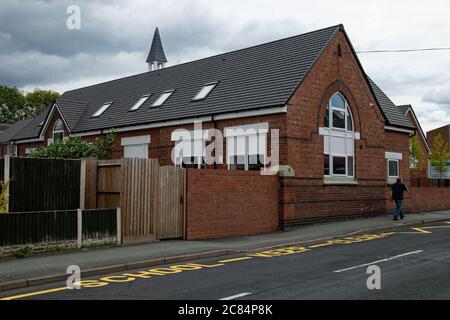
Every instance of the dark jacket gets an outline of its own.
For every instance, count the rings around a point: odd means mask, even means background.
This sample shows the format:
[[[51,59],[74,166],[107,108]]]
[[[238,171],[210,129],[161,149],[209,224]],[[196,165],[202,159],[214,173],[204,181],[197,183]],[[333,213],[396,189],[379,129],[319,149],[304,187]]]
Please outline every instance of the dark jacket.
[[[403,200],[403,197],[404,191],[408,191],[408,188],[402,183],[396,183],[391,186],[392,194],[392,199],[395,200]]]

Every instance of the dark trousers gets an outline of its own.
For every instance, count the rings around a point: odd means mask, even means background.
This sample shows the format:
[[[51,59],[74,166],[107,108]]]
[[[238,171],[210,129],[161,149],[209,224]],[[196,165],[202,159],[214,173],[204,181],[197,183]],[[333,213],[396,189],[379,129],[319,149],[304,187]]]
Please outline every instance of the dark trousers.
[[[404,216],[401,210],[402,206],[403,200],[395,200],[396,206],[396,208],[394,210],[394,219],[398,219],[399,218],[403,219],[404,217]]]

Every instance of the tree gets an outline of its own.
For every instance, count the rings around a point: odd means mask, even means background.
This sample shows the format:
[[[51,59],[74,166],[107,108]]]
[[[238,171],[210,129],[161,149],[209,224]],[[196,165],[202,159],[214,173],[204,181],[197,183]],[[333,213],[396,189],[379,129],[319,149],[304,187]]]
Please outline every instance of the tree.
[[[106,134],[106,137],[96,138],[94,142],[95,151],[95,155],[98,159],[103,160],[111,159],[112,155],[112,150],[116,135],[114,130],[110,133]]]
[[[25,98],[24,113],[27,118],[35,117],[43,111],[61,95],[57,92],[48,90],[35,89],[34,91],[26,93]]]
[[[410,162],[410,167],[413,173],[416,174],[422,170],[425,166],[425,155],[423,150],[416,135],[410,139],[410,152],[409,156]]]
[[[445,142],[441,134],[437,134],[435,138],[433,140],[433,144],[431,149],[431,153],[430,157],[432,165],[436,167],[436,168],[440,173],[441,176],[448,169],[447,164],[450,158],[450,153],[448,147]]]
[[[12,88],[5,86],[0,86],[0,123],[12,124],[22,119],[22,111],[25,104],[25,98],[22,92],[16,88]]]
[[[0,123],[4,123],[11,124],[21,120],[32,118],[40,113],[56,99],[59,97],[59,93],[47,90],[35,89],[31,92],[25,93],[16,88],[13,88],[5,86],[0,86]]]
[[[115,140],[115,132],[111,132],[104,137],[98,138],[93,142],[87,142],[79,137],[75,137],[62,141],[58,141],[53,143],[48,146],[39,148],[33,151],[29,155],[29,157],[40,158],[76,159],[94,157],[103,160],[111,159],[112,153],[112,147]]]

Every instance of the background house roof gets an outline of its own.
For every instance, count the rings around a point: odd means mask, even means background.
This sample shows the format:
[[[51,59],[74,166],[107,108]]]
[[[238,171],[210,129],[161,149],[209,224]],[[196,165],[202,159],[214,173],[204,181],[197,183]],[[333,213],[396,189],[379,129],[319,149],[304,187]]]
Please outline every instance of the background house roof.
[[[50,107],[48,107],[40,114],[34,118],[29,120],[25,127],[16,134],[15,135],[12,140],[20,140],[36,138],[39,136],[40,130],[42,126],[46,119],[50,109]]]
[[[413,129],[416,127],[405,117],[405,115],[389,98],[375,83],[371,78],[367,76],[370,85],[382,111],[385,116],[388,125],[398,126]]]
[[[6,143],[12,140],[14,140],[16,135],[29,124],[32,120],[33,119],[27,119],[29,120],[25,120],[17,122],[9,127],[6,131],[0,133],[0,143]]]

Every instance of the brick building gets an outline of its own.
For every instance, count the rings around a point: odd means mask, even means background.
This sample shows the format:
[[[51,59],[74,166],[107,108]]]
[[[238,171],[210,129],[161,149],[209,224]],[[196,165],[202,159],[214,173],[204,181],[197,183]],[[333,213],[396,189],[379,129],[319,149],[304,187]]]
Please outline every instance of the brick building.
[[[433,143],[433,141],[435,137],[439,134],[441,135],[445,142],[448,147],[448,150],[450,150],[450,124],[439,128],[437,128],[428,132],[427,133],[427,137],[430,144],[431,146]]]
[[[405,112],[391,101],[365,72],[342,24],[296,36],[195,61],[168,67],[158,29],[147,60],[150,72],[140,74],[66,92],[45,112],[27,122],[12,134],[0,135],[0,141],[19,156],[25,156],[31,149],[70,137],[78,136],[90,141],[114,129],[117,135],[113,151],[113,158],[130,157],[157,158],[161,165],[180,165],[201,168],[237,170],[259,170],[269,164],[264,161],[272,155],[271,129],[279,130],[279,161],[282,175],[288,176],[281,181],[280,220],[282,226],[295,225],[306,221],[364,214],[381,214],[385,208],[385,185],[400,176],[408,183],[410,179],[409,166],[409,138],[417,132],[424,135],[413,112]],[[217,129],[225,134],[223,161],[210,165],[204,164],[204,151],[210,142],[201,138],[207,129]],[[194,130],[194,122],[201,122],[203,132],[180,141],[176,129]],[[183,153],[173,162],[171,156],[172,150],[176,144],[183,147]],[[333,211],[340,207],[339,214]]]

